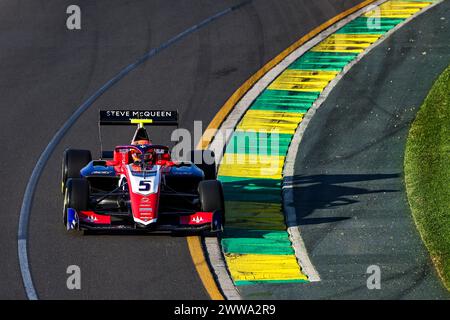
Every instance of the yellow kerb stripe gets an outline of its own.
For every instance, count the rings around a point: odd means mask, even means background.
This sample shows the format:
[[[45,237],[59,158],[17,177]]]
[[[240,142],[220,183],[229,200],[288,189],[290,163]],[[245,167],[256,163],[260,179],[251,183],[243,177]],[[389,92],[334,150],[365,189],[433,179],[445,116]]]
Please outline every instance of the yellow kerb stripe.
[[[219,169],[218,175],[223,176],[228,176],[252,178],[281,179],[282,177],[282,170],[285,157],[283,156],[273,156],[250,154],[234,154],[226,153],[223,157]]]
[[[407,18],[412,15],[431,4],[431,2],[419,2],[413,1],[415,2],[399,1],[388,1],[377,8],[368,12],[363,15],[367,17],[392,18]]]
[[[225,209],[227,213],[227,223],[231,224],[235,228],[243,228],[249,230],[261,230],[282,231],[286,231],[284,216],[282,212],[282,207],[281,203],[248,202],[249,201],[225,201]]]
[[[315,47],[311,49],[311,51],[326,52],[352,52],[359,53],[376,41],[382,35],[360,34],[333,34],[325,39]]]
[[[297,113],[277,111],[255,110],[248,110],[243,118],[237,127],[237,130],[254,130],[257,132],[270,132],[282,134],[293,134],[303,117],[304,113]]]
[[[323,90],[327,85],[338,73],[337,71],[316,71],[298,70],[286,69],[267,89],[278,90],[290,90],[295,91],[314,92],[318,92]]]
[[[234,281],[247,281],[270,280],[307,280],[307,278],[300,270],[295,255],[265,255],[259,254],[226,254],[225,257],[227,264]]]

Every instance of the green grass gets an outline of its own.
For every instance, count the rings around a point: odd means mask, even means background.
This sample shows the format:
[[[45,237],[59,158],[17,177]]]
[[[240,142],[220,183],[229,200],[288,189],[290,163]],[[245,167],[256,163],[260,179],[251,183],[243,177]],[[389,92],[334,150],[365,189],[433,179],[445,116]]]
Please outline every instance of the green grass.
[[[450,290],[450,65],[436,81],[416,116],[409,133],[406,149],[405,162],[405,178],[408,197],[415,222],[423,240],[430,253],[431,257],[442,280],[447,289]]]

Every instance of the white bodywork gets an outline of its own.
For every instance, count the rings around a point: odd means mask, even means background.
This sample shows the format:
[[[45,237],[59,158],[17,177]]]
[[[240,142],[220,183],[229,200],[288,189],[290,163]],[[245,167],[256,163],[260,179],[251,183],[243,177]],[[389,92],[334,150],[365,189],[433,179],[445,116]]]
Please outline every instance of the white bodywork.
[[[143,195],[147,195],[158,192],[161,179],[160,166],[156,165],[152,166],[151,170],[147,170],[145,175],[139,171],[139,175],[132,171],[132,165],[128,165],[126,166],[129,179],[129,188],[130,192],[137,194]],[[121,177],[125,179],[125,176]]]

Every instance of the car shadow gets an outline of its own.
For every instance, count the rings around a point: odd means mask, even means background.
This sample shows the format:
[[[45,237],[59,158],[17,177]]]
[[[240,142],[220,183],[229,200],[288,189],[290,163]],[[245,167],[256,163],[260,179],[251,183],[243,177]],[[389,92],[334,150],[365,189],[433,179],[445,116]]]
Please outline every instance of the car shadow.
[[[400,190],[388,189],[372,189],[354,186],[352,184],[365,181],[370,181],[400,178],[400,174],[396,173],[394,174],[340,174],[300,175],[293,176],[285,179],[284,188],[294,188],[293,198],[290,203],[284,203],[288,206],[294,207],[296,212],[296,221],[287,221],[288,226],[318,224],[336,222],[352,218],[348,216],[334,216],[334,208],[351,205],[359,202],[358,196],[370,194],[398,192]],[[310,217],[315,211],[321,209],[329,210],[330,216],[326,217]]]
[[[165,237],[170,236],[174,237],[178,237],[179,235],[173,232],[169,231],[153,231],[153,232],[142,230],[84,230],[82,231],[84,236],[150,236],[154,237],[158,236]]]

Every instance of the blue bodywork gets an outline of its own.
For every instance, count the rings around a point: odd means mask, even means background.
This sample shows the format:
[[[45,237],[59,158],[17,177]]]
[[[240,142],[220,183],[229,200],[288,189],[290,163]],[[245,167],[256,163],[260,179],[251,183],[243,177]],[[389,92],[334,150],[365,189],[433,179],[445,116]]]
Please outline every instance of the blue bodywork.
[[[110,166],[102,165],[107,163],[103,161],[93,160],[95,161],[92,161],[80,171],[81,176],[84,177],[102,176],[106,176],[111,177],[116,176],[116,171],[115,173],[114,167]]]
[[[77,213],[75,209],[71,208],[68,208],[67,211],[67,225],[66,223],[67,230],[74,230],[78,228],[79,224],[79,218]]]
[[[170,169],[170,173],[168,174],[175,176],[191,176],[201,178],[203,178],[203,171],[195,165],[188,164],[186,165],[172,166]]]

